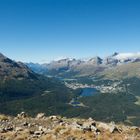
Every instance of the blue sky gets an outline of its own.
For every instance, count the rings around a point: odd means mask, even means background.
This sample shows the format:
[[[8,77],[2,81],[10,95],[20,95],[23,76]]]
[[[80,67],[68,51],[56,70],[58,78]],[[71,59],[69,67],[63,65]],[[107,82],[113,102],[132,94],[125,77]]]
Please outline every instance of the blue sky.
[[[29,61],[36,62],[43,62],[64,57],[69,57],[82,58],[94,56],[98,55],[101,56],[105,56],[113,53],[114,52],[140,52],[140,0],[0,0],[0,51],[12,59],[17,60],[29,62]]]

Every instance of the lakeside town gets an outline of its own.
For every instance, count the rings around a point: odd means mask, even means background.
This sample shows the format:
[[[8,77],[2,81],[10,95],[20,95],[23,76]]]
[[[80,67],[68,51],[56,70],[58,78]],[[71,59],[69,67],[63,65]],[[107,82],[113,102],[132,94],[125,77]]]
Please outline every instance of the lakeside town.
[[[67,87],[75,90],[78,89],[90,88],[94,88],[95,89],[101,93],[113,93],[122,92],[126,91],[125,85],[121,84],[121,81],[117,82],[114,82],[109,85],[103,84],[98,86],[93,84],[89,85],[88,84],[84,84],[76,82],[74,82],[70,83],[65,81],[66,82],[64,82]]]

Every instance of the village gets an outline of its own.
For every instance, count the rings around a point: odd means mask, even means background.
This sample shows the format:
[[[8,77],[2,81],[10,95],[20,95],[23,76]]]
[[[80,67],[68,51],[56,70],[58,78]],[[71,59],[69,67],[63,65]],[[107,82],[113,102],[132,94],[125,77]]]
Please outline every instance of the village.
[[[126,91],[125,85],[121,84],[121,80],[120,82],[114,82],[109,85],[110,84],[104,84],[97,86],[99,85],[90,84],[92,85],[84,84],[83,84],[76,82],[71,83],[65,82],[65,85],[69,88],[76,90],[77,89],[92,88],[93,88],[100,92],[101,93],[113,93],[122,92]]]

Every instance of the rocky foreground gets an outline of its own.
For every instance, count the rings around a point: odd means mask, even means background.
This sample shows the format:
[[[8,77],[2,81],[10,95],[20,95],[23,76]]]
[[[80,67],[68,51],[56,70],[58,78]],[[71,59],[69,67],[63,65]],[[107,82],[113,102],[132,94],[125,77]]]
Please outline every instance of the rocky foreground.
[[[121,124],[117,124],[117,126],[114,122],[108,123],[98,122],[91,118],[87,119],[88,120],[84,119],[73,118],[69,119],[64,117],[57,116],[53,116],[47,117],[42,113],[38,114],[35,118],[30,117],[24,112],[22,112],[15,117],[0,115],[0,140],[140,140],[140,127],[135,127],[125,126]]]

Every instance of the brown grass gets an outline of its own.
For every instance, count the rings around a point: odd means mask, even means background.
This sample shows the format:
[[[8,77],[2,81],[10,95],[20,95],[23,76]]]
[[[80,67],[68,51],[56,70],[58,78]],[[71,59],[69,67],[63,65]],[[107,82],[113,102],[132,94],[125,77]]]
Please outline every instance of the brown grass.
[[[0,117],[0,121],[4,121],[8,120],[8,117],[6,115],[2,115],[1,113]]]

